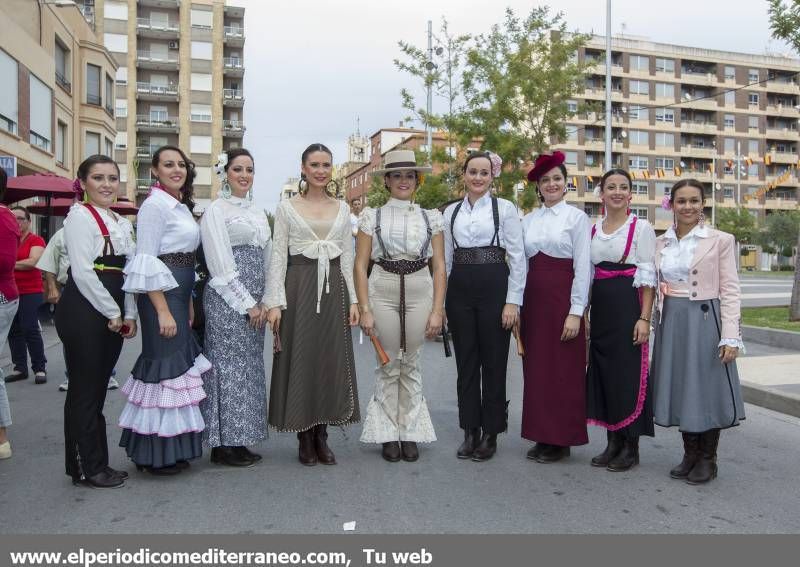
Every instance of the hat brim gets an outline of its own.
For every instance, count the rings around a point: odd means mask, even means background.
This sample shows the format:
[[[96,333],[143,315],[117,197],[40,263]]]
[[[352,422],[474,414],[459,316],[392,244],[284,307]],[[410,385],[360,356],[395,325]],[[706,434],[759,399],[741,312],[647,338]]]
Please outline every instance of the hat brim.
[[[385,168],[376,170],[372,172],[372,175],[384,175],[391,172],[396,171],[409,171],[407,170],[415,171],[421,173],[432,173],[432,166],[402,166],[404,167]]]

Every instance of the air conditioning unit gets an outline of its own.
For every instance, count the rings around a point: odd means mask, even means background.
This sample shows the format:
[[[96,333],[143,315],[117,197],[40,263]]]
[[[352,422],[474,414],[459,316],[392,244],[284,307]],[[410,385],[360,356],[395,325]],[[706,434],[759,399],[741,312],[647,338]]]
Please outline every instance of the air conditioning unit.
[[[179,47],[179,45],[177,41],[170,41],[168,44],[168,48],[171,49],[178,49]]]

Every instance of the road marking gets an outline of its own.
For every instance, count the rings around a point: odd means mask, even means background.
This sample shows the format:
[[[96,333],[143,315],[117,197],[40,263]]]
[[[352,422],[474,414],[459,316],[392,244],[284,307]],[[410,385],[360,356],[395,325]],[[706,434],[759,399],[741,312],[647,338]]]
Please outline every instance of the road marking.
[[[791,299],[791,293],[746,293],[741,296],[742,299]]]

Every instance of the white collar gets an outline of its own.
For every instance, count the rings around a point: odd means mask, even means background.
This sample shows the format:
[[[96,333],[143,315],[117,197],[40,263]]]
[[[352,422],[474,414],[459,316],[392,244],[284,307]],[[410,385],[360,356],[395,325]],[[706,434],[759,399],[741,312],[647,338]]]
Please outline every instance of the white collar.
[[[241,198],[231,194],[228,198],[223,198],[224,201],[229,203],[234,206],[236,206],[247,209],[251,207],[254,202],[247,198]]]
[[[403,200],[397,199],[393,197],[390,197],[385,205],[388,206],[400,208],[412,209],[417,205],[409,200]]]
[[[689,238],[705,238],[709,236],[709,232],[707,226],[698,224],[688,233],[684,236],[682,240]],[[670,226],[668,230],[664,234],[665,239],[676,241],[678,241],[677,235],[673,226]]]
[[[633,219],[636,215],[632,213],[627,216],[627,217],[624,223],[614,231],[611,234],[607,233],[603,230],[603,226],[604,218],[601,218],[596,224],[597,228],[596,235],[601,238],[610,238],[624,229],[629,226]]]
[[[490,202],[492,197],[491,192],[491,188],[490,188],[477,200],[476,200],[474,205],[470,204],[468,193],[464,198],[463,202],[466,207],[468,211],[472,211],[481,207]]]
[[[564,209],[567,205],[566,201],[563,199],[556,204],[550,207],[543,205],[542,208],[545,212],[549,212],[557,216],[559,216]]]
[[[174,208],[182,204],[179,200],[174,197],[165,190],[155,188],[151,188],[149,197],[160,201],[165,204],[170,208]]]

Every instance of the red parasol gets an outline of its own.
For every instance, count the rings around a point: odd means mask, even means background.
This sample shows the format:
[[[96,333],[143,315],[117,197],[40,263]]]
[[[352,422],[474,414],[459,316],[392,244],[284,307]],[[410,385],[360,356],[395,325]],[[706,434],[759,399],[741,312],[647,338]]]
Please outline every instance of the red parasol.
[[[52,200],[49,207],[44,202],[26,207],[28,211],[33,214],[52,216],[65,216],[68,214],[70,207],[74,204],[75,200],[71,198],[58,198]],[[136,215],[139,209],[130,201],[121,197],[115,204],[109,208],[120,215]]]
[[[14,203],[26,199],[40,196],[48,198],[61,198],[72,199],[75,194],[72,188],[73,181],[69,179],[53,174],[48,173],[44,174],[37,174],[13,177],[8,180],[6,192],[2,202],[7,203]]]

